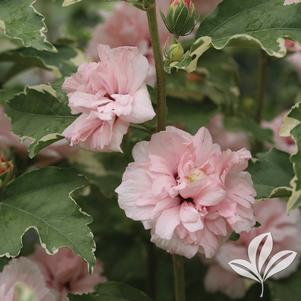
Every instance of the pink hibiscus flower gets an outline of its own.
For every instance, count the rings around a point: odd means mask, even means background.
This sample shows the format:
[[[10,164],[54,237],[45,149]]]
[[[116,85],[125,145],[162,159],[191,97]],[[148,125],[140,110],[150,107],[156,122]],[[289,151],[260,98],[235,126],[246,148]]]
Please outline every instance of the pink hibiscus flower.
[[[206,128],[202,128],[193,136],[174,127],[169,127],[164,131],[154,134],[149,142],[144,141],[137,144],[133,150],[134,162],[129,164],[123,176],[122,184],[117,188],[119,206],[123,209],[128,217],[142,222],[146,229],[151,229],[152,240],[155,244],[171,253],[185,256],[190,259],[198,252],[203,252],[208,257],[212,257],[217,249],[221,240],[225,239],[233,229],[238,232],[251,229],[255,222],[252,205],[255,195],[250,175],[244,171],[251,156],[249,152],[245,149],[235,152],[229,150],[222,152],[219,146],[213,143],[209,132]]]
[[[249,149],[250,147],[248,136],[245,132],[242,131],[234,132],[228,130],[224,128],[223,116],[220,114],[216,114],[210,121],[208,125],[208,128],[212,136],[214,143],[216,143],[220,145],[223,150],[230,149],[235,151],[241,149],[241,148],[245,148]]]
[[[149,84],[153,84],[155,80],[155,73],[153,53],[151,45],[151,41],[146,14],[145,12],[125,2],[120,2],[115,5],[111,14],[105,16],[105,22],[96,27],[87,49],[87,54],[94,62],[99,60],[97,49],[98,44],[106,44],[113,48],[123,46],[130,46],[137,47],[141,53],[143,55],[147,58],[150,64],[147,81]],[[160,40],[162,47],[167,42],[170,36],[160,16],[158,14],[158,20]],[[158,1],[158,10],[166,11],[168,5],[168,0]]]
[[[285,116],[286,112],[284,112],[269,122],[265,121],[261,124],[263,128],[271,129],[273,132],[273,137],[275,145],[275,147],[281,150],[290,154],[294,154],[297,150],[297,146],[294,140],[291,136],[285,137],[281,137],[279,133],[281,125],[282,125],[283,119]]]
[[[89,274],[87,264],[82,258],[74,254],[73,251],[67,248],[62,248],[54,255],[48,255],[41,247],[37,247],[32,259],[33,261],[37,263],[42,271],[48,287],[54,289],[60,293],[61,299],[59,300],[65,300],[67,293],[78,294],[90,293],[93,292],[96,285],[105,282],[106,278],[101,275],[103,271],[101,263],[97,262],[93,272],[93,274]]]
[[[121,151],[120,145],[124,136],[127,132],[130,123],[142,123],[152,119],[155,115],[147,89],[145,82],[147,76],[149,65],[146,58],[134,47],[122,47],[111,49],[109,46],[99,45],[98,50],[100,62],[96,63],[87,63],[80,66],[76,74],[66,79],[62,88],[68,93],[69,101],[69,105],[73,114],[81,114],[63,133],[66,138],[74,145],[78,144],[84,148],[97,151]]]
[[[288,276],[297,269],[300,257],[301,247],[301,240],[300,236],[301,226],[301,220],[300,211],[297,209],[288,214],[286,210],[286,203],[279,199],[269,199],[256,203],[255,207],[255,212],[256,220],[261,224],[258,228],[254,228],[248,232],[241,232],[239,241],[230,241],[226,243],[220,248],[215,257],[214,262],[209,268],[205,280],[205,286],[209,292],[215,292],[220,291],[233,298],[240,298],[244,296],[247,290],[246,284],[243,278],[233,272],[228,263],[232,260],[237,259],[244,259],[248,260],[248,246],[251,240],[257,236],[264,233],[271,232],[273,239],[273,249],[270,257],[280,251],[285,250],[289,250],[296,251],[299,255],[287,269],[273,276],[275,278],[282,278]]]
[[[4,267],[4,269],[0,275],[0,301],[12,301],[19,300],[17,287],[21,285],[29,289],[36,300],[41,301],[59,301],[59,296],[55,291],[51,290],[47,287],[42,274],[38,266],[30,260],[26,258],[20,257],[22,258],[11,260],[9,264]]]

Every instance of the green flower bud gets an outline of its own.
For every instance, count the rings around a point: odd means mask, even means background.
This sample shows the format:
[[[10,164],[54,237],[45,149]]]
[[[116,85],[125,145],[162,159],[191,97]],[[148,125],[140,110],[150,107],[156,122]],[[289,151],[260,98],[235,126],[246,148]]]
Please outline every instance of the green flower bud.
[[[162,18],[168,30],[173,34],[177,36],[184,36],[190,34],[193,30],[195,26],[196,22],[196,12],[194,4],[191,0],[172,0],[169,6],[168,11],[166,16],[161,12]]]
[[[170,62],[175,62],[180,61],[183,57],[184,54],[184,50],[181,44],[176,42],[176,43],[171,44],[167,50],[167,57]]]

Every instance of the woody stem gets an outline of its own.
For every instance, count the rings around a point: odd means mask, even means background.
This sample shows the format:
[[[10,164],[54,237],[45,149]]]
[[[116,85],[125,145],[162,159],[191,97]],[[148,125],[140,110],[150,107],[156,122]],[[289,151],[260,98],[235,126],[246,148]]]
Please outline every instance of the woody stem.
[[[184,301],[186,300],[185,295],[185,283],[184,264],[183,257],[177,256],[178,255],[173,255],[173,264],[174,272],[175,292],[175,301]]]

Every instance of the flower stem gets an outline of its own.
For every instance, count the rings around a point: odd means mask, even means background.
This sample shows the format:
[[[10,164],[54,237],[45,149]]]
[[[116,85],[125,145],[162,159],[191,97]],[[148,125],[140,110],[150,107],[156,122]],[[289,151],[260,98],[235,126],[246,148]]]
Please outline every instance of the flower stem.
[[[256,121],[260,124],[262,120],[265,102],[265,96],[267,80],[267,73],[268,59],[268,55],[262,50],[261,49],[260,56],[259,66],[258,87],[257,104]]]
[[[173,264],[174,272],[175,292],[175,301],[184,301],[186,300],[185,295],[185,283],[184,266],[184,262],[182,257],[175,255],[173,255]]]
[[[148,20],[148,24],[150,33],[153,52],[155,63],[156,72],[157,90],[157,131],[165,130],[166,124],[166,81],[165,72],[163,66],[163,59],[159,36],[157,19],[156,8],[156,0],[145,0],[145,7],[147,15]],[[173,255],[174,278],[175,284],[175,291],[176,301],[185,301],[185,286],[184,267],[183,258],[175,255]]]
[[[157,298],[157,285],[156,281],[157,267],[157,260],[156,251],[155,247],[153,243],[148,241],[147,247],[148,263],[148,278],[147,285],[149,296],[154,300],[158,299]]]
[[[166,123],[166,83],[165,72],[163,66],[163,59],[160,42],[157,19],[156,8],[156,0],[147,0],[145,6],[148,20],[148,24],[150,33],[153,52],[155,64],[156,71],[157,91],[157,130],[160,131],[165,129]]]

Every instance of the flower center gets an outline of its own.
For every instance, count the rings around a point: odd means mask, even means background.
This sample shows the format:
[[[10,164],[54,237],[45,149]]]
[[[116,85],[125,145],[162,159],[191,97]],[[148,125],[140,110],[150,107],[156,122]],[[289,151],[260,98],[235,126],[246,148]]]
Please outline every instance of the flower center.
[[[201,169],[199,169],[195,168],[191,170],[190,175],[187,176],[188,181],[191,183],[198,181],[206,177],[205,171],[204,173]]]
[[[184,198],[180,195],[179,194],[180,202],[181,204],[185,202],[188,203],[193,203],[194,202],[192,198]]]

